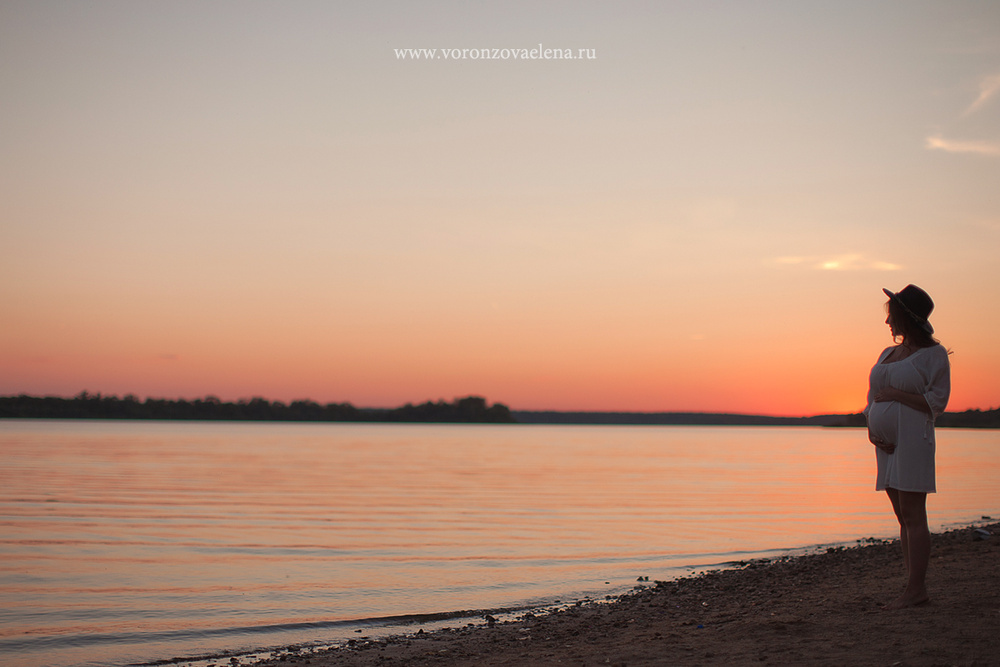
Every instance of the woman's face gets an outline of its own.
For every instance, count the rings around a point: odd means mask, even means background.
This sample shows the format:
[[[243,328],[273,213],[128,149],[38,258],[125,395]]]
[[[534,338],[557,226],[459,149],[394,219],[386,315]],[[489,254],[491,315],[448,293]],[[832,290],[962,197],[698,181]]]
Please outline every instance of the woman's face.
[[[893,317],[891,313],[889,313],[885,321],[888,326],[889,326],[892,337],[895,338],[900,335],[897,331],[895,325]]]

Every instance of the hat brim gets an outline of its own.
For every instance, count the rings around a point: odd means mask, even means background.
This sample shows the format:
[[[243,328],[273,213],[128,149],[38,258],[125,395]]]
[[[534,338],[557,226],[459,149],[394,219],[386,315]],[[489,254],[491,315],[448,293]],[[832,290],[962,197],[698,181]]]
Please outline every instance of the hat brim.
[[[934,330],[933,327],[928,320],[916,315],[898,296],[898,294],[886,288],[883,288],[883,292],[894,302],[898,305],[923,329],[929,334],[933,334]]]

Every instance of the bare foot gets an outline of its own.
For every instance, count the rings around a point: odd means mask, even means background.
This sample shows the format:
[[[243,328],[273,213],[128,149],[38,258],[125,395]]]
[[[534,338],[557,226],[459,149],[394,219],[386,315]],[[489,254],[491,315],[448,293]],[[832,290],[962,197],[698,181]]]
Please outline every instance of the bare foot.
[[[917,591],[911,592],[907,589],[903,594],[892,603],[883,607],[884,610],[896,610],[915,606],[923,604],[929,601],[929,597],[925,589],[921,589]]]

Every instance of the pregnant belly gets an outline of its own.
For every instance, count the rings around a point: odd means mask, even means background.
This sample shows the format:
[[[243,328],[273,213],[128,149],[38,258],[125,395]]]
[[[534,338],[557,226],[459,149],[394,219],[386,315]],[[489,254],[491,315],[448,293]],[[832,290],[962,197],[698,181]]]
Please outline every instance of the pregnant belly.
[[[896,402],[880,402],[872,405],[868,415],[868,427],[872,434],[878,439],[888,443],[896,444],[900,404]]]

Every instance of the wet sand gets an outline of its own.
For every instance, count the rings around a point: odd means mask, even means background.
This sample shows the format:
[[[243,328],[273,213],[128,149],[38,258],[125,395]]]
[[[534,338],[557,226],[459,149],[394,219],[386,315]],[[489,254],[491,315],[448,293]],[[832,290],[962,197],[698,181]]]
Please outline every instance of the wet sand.
[[[366,666],[409,665],[497,666],[502,665],[848,665],[1000,665],[1000,522],[982,527],[993,535],[984,541],[970,527],[934,535],[928,581],[929,603],[898,611],[883,611],[882,605],[896,598],[906,583],[898,542],[883,541],[793,558],[751,562],[737,569],[721,570],[638,589],[610,603],[586,603],[544,616],[530,616],[488,626],[485,620],[479,625],[380,640],[354,641],[349,646],[318,652],[288,651],[258,665]]]

